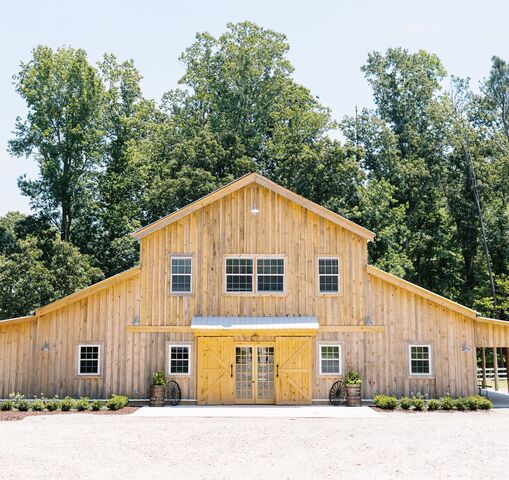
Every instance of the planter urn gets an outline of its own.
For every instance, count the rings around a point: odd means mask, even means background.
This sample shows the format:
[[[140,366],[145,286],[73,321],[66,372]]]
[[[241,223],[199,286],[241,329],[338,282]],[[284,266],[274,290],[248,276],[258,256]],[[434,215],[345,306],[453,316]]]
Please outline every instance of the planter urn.
[[[165,404],[165,385],[152,385],[150,391],[150,406],[153,407],[163,407]]]
[[[354,407],[358,407],[362,405],[361,400],[361,384],[348,384],[346,385],[347,391],[347,406]]]

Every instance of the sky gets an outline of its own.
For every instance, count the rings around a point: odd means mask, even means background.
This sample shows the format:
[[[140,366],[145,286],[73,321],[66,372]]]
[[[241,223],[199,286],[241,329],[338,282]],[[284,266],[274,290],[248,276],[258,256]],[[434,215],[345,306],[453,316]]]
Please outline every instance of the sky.
[[[391,47],[403,47],[413,51],[423,49],[438,54],[449,74],[470,78],[474,87],[487,75],[493,54],[509,60],[509,43],[507,39],[507,19],[509,15],[509,3],[504,0],[419,0],[343,0],[329,1],[273,0],[231,1],[223,0],[167,1],[97,0],[25,0],[3,2],[0,15],[0,215],[13,210],[29,213],[29,199],[20,195],[16,179],[25,173],[32,178],[37,177],[37,166],[33,159],[11,158],[7,151],[7,143],[12,136],[16,117],[26,115],[26,106],[14,90],[12,76],[18,72],[20,61],[29,61],[31,49],[40,44],[53,47],[68,46],[85,49],[91,62],[97,62],[104,53],[114,53],[120,60],[132,58],[143,76],[142,86],[145,97],[159,100],[164,92],[174,88],[184,69],[178,59],[180,53],[193,42],[196,32],[207,31],[217,36],[224,31],[228,22],[253,21],[260,25],[286,34],[290,45],[289,58],[295,68],[294,79],[310,89],[329,108],[336,119],[353,114],[356,108],[372,107],[371,91],[360,70],[370,51],[383,51]]]

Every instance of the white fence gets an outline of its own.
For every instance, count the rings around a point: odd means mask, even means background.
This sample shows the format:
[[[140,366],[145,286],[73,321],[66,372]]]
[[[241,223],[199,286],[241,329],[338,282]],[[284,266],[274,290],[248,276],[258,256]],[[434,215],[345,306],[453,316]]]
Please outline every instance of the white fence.
[[[503,380],[507,379],[507,368],[498,367],[498,378],[499,380]],[[494,376],[495,369],[493,368],[486,368],[486,379],[490,380],[494,380]],[[482,368],[478,368],[477,371],[477,378],[482,381]]]

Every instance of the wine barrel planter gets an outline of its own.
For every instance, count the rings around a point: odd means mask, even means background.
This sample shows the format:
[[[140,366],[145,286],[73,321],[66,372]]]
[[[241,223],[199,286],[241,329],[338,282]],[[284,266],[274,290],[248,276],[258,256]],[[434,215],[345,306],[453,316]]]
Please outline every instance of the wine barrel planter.
[[[362,405],[361,400],[361,385],[359,384],[348,384],[346,385],[347,391],[347,406],[356,407],[360,406]]]
[[[161,407],[165,405],[165,401],[166,385],[152,385],[150,391],[150,407]]]

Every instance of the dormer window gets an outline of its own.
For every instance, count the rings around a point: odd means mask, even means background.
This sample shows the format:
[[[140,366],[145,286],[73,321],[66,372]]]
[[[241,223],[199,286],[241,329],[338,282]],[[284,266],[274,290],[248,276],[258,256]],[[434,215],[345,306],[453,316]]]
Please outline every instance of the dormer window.
[[[171,275],[170,286],[170,290],[172,294],[188,294],[192,292],[192,257],[188,256],[172,256],[170,260]]]

